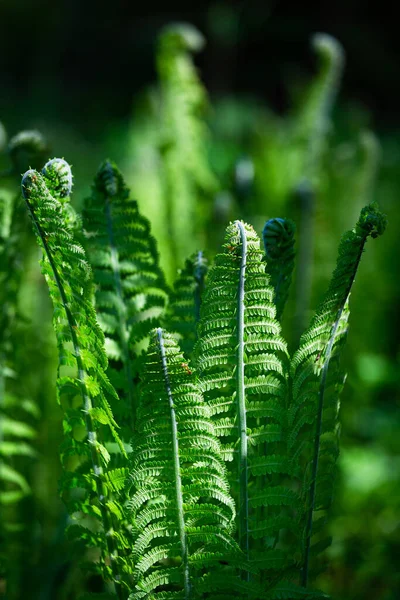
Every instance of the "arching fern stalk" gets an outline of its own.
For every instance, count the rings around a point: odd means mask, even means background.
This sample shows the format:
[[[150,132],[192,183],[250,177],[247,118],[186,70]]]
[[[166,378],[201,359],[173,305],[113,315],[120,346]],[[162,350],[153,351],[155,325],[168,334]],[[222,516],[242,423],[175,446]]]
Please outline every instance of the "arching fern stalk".
[[[90,196],[86,201],[83,215],[88,257],[93,269],[96,286],[95,302],[99,322],[106,336],[106,351],[111,363],[109,370],[110,377],[122,401],[117,411],[118,422],[124,427],[126,441],[130,440],[136,407],[136,386],[140,364],[139,355],[147,346],[149,333],[158,323],[167,301],[167,288],[163,274],[159,266],[159,259],[155,241],[150,232],[150,223],[140,214],[136,201],[132,200],[120,172],[114,163],[107,161],[99,168]]]
[[[244,586],[228,562],[238,563],[243,558],[231,535],[234,527],[235,506],[229,492],[225,466],[220,456],[220,447],[214,432],[209,405],[204,402],[194,378],[185,367],[183,356],[173,337],[159,328],[153,332],[142,382],[142,391],[138,417],[137,430],[132,443],[132,497],[129,503],[132,514],[136,586],[129,599],[149,598],[156,599],[225,598],[227,588],[231,598],[253,598],[251,586]]]
[[[54,327],[56,332],[59,352],[59,375],[57,383],[59,399],[65,412],[64,429],[66,435],[62,450],[62,459],[65,470],[61,484],[70,514],[77,511],[88,516],[93,524],[86,529],[77,527],[78,534],[90,544],[100,546],[103,555],[102,566],[105,578],[114,580],[119,598],[123,598],[122,581],[122,558],[118,554],[118,544],[123,543],[122,536],[115,533],[112,524],[112,510],[118,511],[117,505],[111,499],[114,491],[118,489],[118,473],[111,471],[103,473],[109,461],[109,453],[98,437],[101,425],[108,426],[123,455],[125,451],[116,431],[116,426],[109,403],[119,400],[106,375],[107,361],[104,349],[104,337],[96,321],[94,309],[91,303],[92,291],[92,275],[83,250],[73,237],[73,223],[67,210],[54,195],[66,196],[64,183],[55,179],[56,165],[53,161],[51,168],[54,178],[47,178],[49,164],[41,174],[31,169],[22,178],[22,191],[38,241],[44,252],[42,267],[54,307]],[[86,491],[85,497],[78,500],[73,491],[77,486]],[[87,431],[85,436],[78,432],[81,428]],[[94,523],[99,520],[103,531]],[[61,170],[65,171],[66,163]]]
[[[340,243],[337,264],[326,297],[318,308],[308,330],[302,335],[299,348],[293,357],[291,367],[293,386],[292,402],[289,408],[289,434],[288,439],[289,451],[304,476],[302,487],[303,508],[300,517],[304,525],[303,548],[302,583],[306,587],[309,577],[310,558],[318,554],[330,541],[323,537],[324,512],[328,510],[332,501],[335,464],[338,453],[338,401],[344,378],[338,364],[341,349],[346,337],[349,312],[348,300],[365,244],[369,236],[375,238],[385,230],[385,219],[375,203],[364,208],[354,229],[344,235]],[[318,512],[319,519],[314,520],[314,512]],[[318,540],[311,546],[311,539]]]
[[[285,453],[285,438],[288,362],[286,345],[280,334],[280,326],[275,317],[275,308],[272,301],[274,293],[265,271],[259,239],[253,229],[239,220],[228,227],[223,253],[216,256],[215,262],[209,272],[199,328],[199,341],[195,349],[201,387],[212,412],[216,433],[226,442],[223,447],[225,459],[231,462],[228,466],[231,489],[238,503],[238,532],[241,547],[246,556],[262,570],[261,580],[273,582],[277,574],[290,566],[290,560],[282,548],[275,548],[282,528],[291,530],[294,536],[296,527],[292,517],[299,501],[297,496],[285,483],[292,470]]]
[[[193,349],[197,338],[197,327],[200,317],[200,310],[205,284],[205,280],[208,268],[208,264],[203,252],[198,250],[191,258],[187,259],[184,269],[180,271],[172,292],[170,296],[170,301],[166,317],[166,322],[168,330],[177,333],[179,337],[179,342],[186,357],[192,358]]]

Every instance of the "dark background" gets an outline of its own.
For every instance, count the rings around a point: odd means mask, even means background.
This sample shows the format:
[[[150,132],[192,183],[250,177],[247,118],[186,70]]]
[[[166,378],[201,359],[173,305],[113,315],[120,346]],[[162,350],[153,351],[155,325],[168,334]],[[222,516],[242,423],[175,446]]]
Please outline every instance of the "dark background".
[[[17,113],[32,125],[44,115],[48,118],[55,116],[78,127],[91,138],[101,125],[130,115],[133,95],[155,79],[154,47],[157,34],[163,25],[172,21],[188,21],[200,28],[208,40],[207,48],[197,59],[203,78],[211,95],[222,93],[244,93],[258,95],[279,111],[285,110],[288,100],[285,82],[289,79],[293,82],[312,71],[313,61],[308,45],[309,36],[316,31],[328,32],[338,38],[346,49],[347,59],[341,97],[356,100],[372,112],[374,128],[387,129],[399,126],[399,101],[396,91],[400,73],[400,39],[395,9],[389,2],[363,2],[352,0],[309,2],[293,2],[267,1],[164,3],[149,0],[144,3],[124,0],[67,0],[51,2],[47,0],[0,0],[0,105],[3,120],[7,116],[13,123]]]

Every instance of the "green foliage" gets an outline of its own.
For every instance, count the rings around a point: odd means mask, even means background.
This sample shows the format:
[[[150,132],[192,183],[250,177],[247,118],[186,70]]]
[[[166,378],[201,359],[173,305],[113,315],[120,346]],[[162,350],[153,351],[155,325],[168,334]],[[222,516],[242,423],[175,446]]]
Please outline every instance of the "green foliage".
[[[200,311],[202,299],[208,267],[208,262],[201,250],[191,256],[191,258],[187,259],[184,269],[180,270],[177,280],[175,281],[173,290],[170,295],[170,302],[166,320],[166,325],[169,331],[178,333],[180,344],[185,355],[191,359],[194,346],[197,339],[197,327],[200,317]]]
[[[18,295],[20,291],[25,259],[24,252],[24,229],[17,197],[5,188],[0,193],[0,376],[0,509],[2,516],[0,523],[0,572],[9,573],[13,560],[18,560],[18,550],[16,546],[16,534],[24,529],[24,520],[19,508],[20,501],[31,494],[28,476],[25,471],[37,454],[33,445],[36,435],[35,422],[38,416],[38,409],[32,399],[24,396],[25,390],[18,373],[19,365],[15,346],[23,324],[18,305]]]
[[[276,317],[280,321],[289,293],[289,289],[293,272],[295,255],[294,248],[294,243],[295,225],[292,220],[276,218],[266,222],[263,229],[263,239],[265,252],[266,270],[270,278],[270,284],[274,290],[274,301],[277,312]]]
[[[345,219],[350,221],[361,200],[370,202],[378,149],[372,136],[360,139],[357,173],[340,171],[333,148],[328,148],[330,116],[343,62],[341,48],[331,37],[319,34],[313,41],[320,61],[320,71],[305,93],[300,109],[289,119],[278,119],[260,109],[247,111],[243,124],[238,110],[228,128],[231,145],[213,139],[212,154],[219,155],[219,176],[225,191],[215,199],[213,215],[210,202],[218,187],[207,163],[208,135],[203,121],[206,99],[189,54],[200,49],[203,40],[193,28],[173,25],[162,33],[157,56],[162,94],[152,94],[152,111],[134,125],[136,153],[128,174],[139,197],[140,212],[115,164],[106,160],[99,169],[81,218],[69,204],[73,177],[65,159],[49,159],[40,173],[31,169],[24,175],[22,192],[43,254],[42,267],[54,306],[54,324],[59,352],[58,395],[65,417],[60,490],[69,512],[68,539],[74,539],[74,555],[67,559],[56,544],[48,547],[58,560],[50,563],[47,580],[40,586],[40,600],[76,598],[229,600],[327,599],[327,595],[314,590],[330,540],[328,528],[339,439],[338,406],[345,378],[338,360],[347,334],[350,293],[366,240],[383,232],[385,221],[374,202],[365,207],[354,229],[341,239],[337,266],[327,293],[291,361],[279,322],[287,302],[294,263],[294,222],[280,218],[265,220],[264,197],[279,214],[289,212],[288,202],[300,226],[296,300],[299,324],[307,315],[311,285],[310,266],[314,243],[314,219],[323,232],[315,241],[319,250],[338,227],[332,206],[347,194]],[[8,454],[0,465],[0,476],[14,500],[29,491],[20,460],[9,448],[30,452],[34,432],[23,412],[34,405],[20,394],[19,382],[31,382],[24,365],[13,356],[18,299],[23,274],[18,219],[7,188],[0,196],[0,225],[1,383],[7,383],[6,395],[0,386],[0,432],[7,436]],[[184,258],[198,246],[211,250],[218,243],[219,223],[235,205],[234,193],[245,216],[263,230],[264,254],[254,228],[239,220],[229,225],[223,249],[211,264],[209,274],[202,252],[194,253],[179,272],[172,291],[168,290],[159,262],[171,282]],[[7,179],[26,159],[38,170],[49,155],[35,132],[15,137],[8,149],[13,168],[0,174]],[[359,356],[360,373],[369,370],[369,386],[390,369],[379,357],[371,337],[371,354]],[[35,595],[23,583],[30,580],[21,566],[21,583],[9,600]],[[135,180],[141,158],[151,179]],[[144,212],[149,215],[161,249],[160,257]],[[8,538],[1,551],[13,562]],[[289,342],[296,338],[288,324]],[[10,516],[18,516],[15,501]]]
[[[93,186],[91,195],[86,201],[83,217],[85,232],[85,244],[94,273],[95,290],[95,303],[99,322],[105,334],[105,345],[110,364],[108,372],[114,387],[118,390],[121,402],[115,409],[119,423],[125,429],[127,442],[130,439],[137,401],[136,385],[140,368],[142,350],[147,347],[149,331],[157,325],[167,300],[167,288],[164,275],[159,266],[159,259],[155,241],[150,232],[150,223],[139,212],[136,201],[132,200],[121,174],[115,165],[107,161],[100,167]]]
[[[303,475],[302,487],[303,507],[306,523],[303,536],[303,584],[307,585],[310,556],[315,556],[328,541],[320,538],[321,524],[325,522],[323,512],[329,510],[332,501],[335,464],[338,453],[338,421],[339,397],[345,379],[338,365],[341,350],[346,336],[349,313],[348,300],[364,247],[368,237],[374,238],[383,233],[386,224],[385,218],[375,204],[364,207],[354,229],[343,236],[339,246],[338,261],[326,296],[317,311],[307,331],[302,335],[299,348],[294,355],[291,364],[291,373],[293,384],[292,400],[289,409],[289,450]],[[312,547],[311,542],[314,527],[319,539]],[[313,524],[314,512],[318,512],[318,520]]]
[[[193,376],[186,369],[183,357],[174,339],[158,328],[153,334],[142,382],[142,392],[137,427],[132,444],[132,497],[129,503],[132,514],[134,534],[133,554],[135,562],[134,576],[136,584],[130,599],[143,598],[182,598],[199,597],[198,587],[207,593],[207,583],[201,576],[207,568],[209,585],[216,586],[221,569],[229,576],[229,572],[219,561],[229,561],[230,555],[238,555],[238,549],[231,535],[234,526],[235,506],[230,496],[226,473],[212,423],[210,407],[205,403]]]
[[[172,261],[177,265],[184,261],[187,251],[194,252],[199,229],[203,229],[201,221],[206,199],[216,191],[216,182],[207,164],[205,152],[206,129],[202,118],[206,102],[206,96],[196,73],[189,52],[197,52],[202,48],[204,41],[200,33],[189,25],[171,25],[161,33],[157,63],[161,87],[163,134],[162,147],[163,167],[165,175],[165,198],[168,208],[168,225],[171,236],[172,248]],[[201,227],[195,228],[196,223]]]
[[[92,302],[92,275],[82,247],[75,241],[69,215],[61,202],[51,195],[44,176],[33,170],[28,170],[22,178],[22,191],[39,244],[43,251],[42,270],[47,282],[54,307],[53,322],[56,334],[59,353],[59,374],[57,384],[59,401],[64,409],[64,431],[66,435],[61,454],[65,471],[61,484],[63,495],[71,514],[79,511],[81,518],[86,514],[89,519],[85,536],[89,544],[100,545],[102,552],[102,567],[106,577],[120,580],[116,539],[113,534],[111,512],[113,489],[113,472],[106,477],[103,471],[110,461],[109,453],[99,437],[99,431],[104,424],[108,426],[123,455],[125,451],[116,431],[118,426],[113,417],[109,402],[118,398],[105,373],[107,366],[103,335],[97,323]],[[82,497],[77,498],[74,488],[81,488]],[[102,532],[97,531],[96,520],[101,522]]]
[[[224,439],[223,452],[228,462],[231,487],[238,505],[238,528],[240,544],[247,557],[259,561],[262,566],[275,537],[283,527],[295,528],[295,523],[290,524],[290,517],[281,519],[281,505],[290,512],[297,509],[298,499],[296,494],[282,484],[282,475],[291,475],[291,467],[284,452],[284,435],[287,401],[288,354],[285,342],[281,336],[280,326],[275,317],[276,311],[273,301],[274,292],[265,273],[259,238],[251,227],[238,221],[228,227],[223,254],[217,255],[209,274],[199,329],[199,341],[196,347],[196,364],[199,374],[201,388],[212,410],[217,434]],[[262,554],[252,539],[269,538]],[[285,556],[277,552],[276,561],[280,568],[287,566]]]

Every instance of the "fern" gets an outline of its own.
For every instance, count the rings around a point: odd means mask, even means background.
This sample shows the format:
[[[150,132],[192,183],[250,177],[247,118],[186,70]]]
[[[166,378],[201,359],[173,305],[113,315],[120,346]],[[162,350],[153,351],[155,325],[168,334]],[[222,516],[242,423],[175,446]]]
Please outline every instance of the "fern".
[[[259,239],[251,227],[238,221],[228,227],[223,254],[218,254],[209,273],[199,328],[199,341],[195,349],[201,388],[213,414],[217,435],[223,438],[225,459],[230,461],[229,472],[231,488],[238,503],[238,526],[240,545],[247,558],[257,560],[268,569],[269,546],[282,569],[286,564],[285,556],[272,548],[278,537],[280,529],[291,523],[290,514],[297,506],[298,500],[295,493],[285,486],[284,480],[291,472],[291,467],[283,452],[286,412],[288,357],[286,345],[280,334],[280,324],[276,321],[273,300],[274,293],[265,273]],[[256,540],[267,537],[271,544],[262,545],[266,551],[264,557],[258,553]],[[289,518],[282,519],[282,505]]]
[[[301,108],[296,120],[294,134],[297,141],[303,149],[301,171],[298,176],[298,180],[295,185],[295,196],[300,208],[301,214],[299,229],[299,243],[297,277],[296,312],[297,323],[296,328],[298,335],[303,331],[306,325],[307,312],[309,308],[312,279],[312,268],[314,229],[315,197],[319,184],[322,160],[329,131],[332,107],[337,93],[344,61],[344,52],[339,42],[329,35],[320,33],[312,36],[312,45],[318,57],[320,65],[318,73],[307,92],[305,101]]]
[[[166,321],[169,330],[178,333],[180,344],[184,353],[187,357],[191,358],[194,346],[197,339],[197,327],[200,317],[200,310],[208,266],[207,262],[202,251],[199,251],[186,261],[185,268],[181,270],[175,283],[173,291],[170,296],[170,301]]]
[[[204,240],[198,240],[198,232],[203,230],[201,220],[204,214],[204,200],[216,191],[216,182],[206,160],[205,143],[207,132],[202,119],[206,102],[206,94],[198,78],[191,59],[190,52],[197,52],[202,48],[204,41],[200,33],[190,25],[180,24],[166,27],[160,37],[157,64],[161,87],[163,135],[162,150],[162,161],[165,185],[165,201],[168,207],[168,224],[163,223],[163,227],[168,226],[172,251],[171,261],[176,267]]]
[[[315,185],[322,158],[327,135],[329,131],[331,111],[336,97],[343,68],[344,60],[344,52],[339,42],[329,34],[319,33],[312,36],[311,44],[319,60],[319,71],[307,92],[305,101],[301,107],[296,122],[296,135],[306,143],[307,149],[303,171],[303,176],[311,181],[313,186]]]
[[[149,332],[155,326],[164,310],[167,298],[167,289],[164,276],[159,266],[159,259],[154,238],[150,235],[150,224],[139,212],[136,201],[132,200],[120,172],[113,163],[106,161],[100,168],[95,180],[91,195],[86,201],[83,215],[88,256],[94,271],[94,280],[96,284],[95,300],[98,318],[106,337],[106,351],[110,360],[109,375],[123,402],[117,413],[118,421],[127,431],[126,437],[130,440],[136,406],[136,385],[140,364],[139,355],[146,346]]]
[[[294,264],[294,241],[295,225],[291,220],[278,218],[267,220],[263,229],[263,236],[266,264],[266,271],[270,278],[270,284],[274,290],[274,303],[276,307],[276,318],[280,320],[288,297]]]
[[[131,510],[134,535],[133,552],[136,584],[130,600],[141,598],[185,599],[202,597],[212,590],[222,589],[224,576],[230,581],[232,597],[240,597],[240,581],[233,572],[218,562],[241,557],[239,550],[231,535],[234,527],[235,508],[233,500],[230,496],[225,467],[221,459],[219,446],[210,417],[211,411],[205,403],[193,377],[185,367],[184,359],[173,337],[160,328],[153,333],[142,381],[142,391],[138,417],[137,430],[132,443],[132,496],[128,506]]]
[[[82,247],[75,241],[69,214],[59,200],[52,196],[46,184],[46,169],[43,175],[33,170],[28,170],[22,178],[22,191],[39,244],[43,251],[42,270],[45,276],[54,308],[54,322],[59,352],[59,374],[57,383],[59,400],[65,412],[64,429],[66,436],[61,452],[65,470],[61,488],[71,514],[78,510],[82,515],[86,514],[92,523],[85,532],[89,543],[100,545],[103,553],[102,567],[106,578],[112,578],[117,584],[118,595],[122,599],[120,565],[117,546],[119,539],[113,531],[111,515],[113,488],[110,482],[112,470],[106,478],[104,471],[109,461],[109,453],[99,437],[101,426],[107,425],[120,448],[121,453],[126,454],[116,431],[117,426],[108,403],[119,400],[105,373],[107,361],[104,349],[104,337],[97,323],[91,301],[92,291],[92,275]],[[86,491],[86,496],[78,501],[75,497],[74,488],[81,488]],[[101,521],[102,531],[93,523],[97,520]],[[86,435],[82,436],[79,430],[86,430]]]
[[[302,335],[299,348],[293,357],[291,365],[292,387],[292,400],[289,410],[289,423],[288,446],[295,462],[304,474],[302,490],[303,510],[301,521],[305,526],[303,537],[303,557],[302,582],[305,587],[309,577],[309,564],[311,556],[317,554],[329,541],[319,537],[320,529],[323,524],[323,512],[329,509],[333,492],[333,478],[338,449],[337,441],[338,431],[338,400],[344,379],[338,364],[341,349],[345,340],[349,313],[348,300],[366,241],[369,236],[374,238],[381,234],[385,227],[385,218],[374,203],[364,208],[354,229],[343,236],[340,243],[338,261],[326,296],[318,309],[307,331]],[[320,541],[311,546],[314,530]],[[314,513],[318,511],[319,521],[314,521]]]

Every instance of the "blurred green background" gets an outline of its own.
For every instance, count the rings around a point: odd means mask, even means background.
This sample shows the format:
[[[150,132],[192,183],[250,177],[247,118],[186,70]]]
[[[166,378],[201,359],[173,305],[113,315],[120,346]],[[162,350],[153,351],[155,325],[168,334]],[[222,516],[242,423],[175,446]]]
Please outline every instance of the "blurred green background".
[[[39,129],[48,141],[50,156],[64,156],[72,166],[75,178],[74,204],[79,210],[100,161],[108,156],[118,162],[143,212],[152,220],[170,282],[192,244],[203,243],[210,257],[219,248],[228,219],[245,218],[261,232],[264,220],[277,216],[293,218],[301,228],[303,206],[295,192],[306,174],[315,188],[315,203],[311,221],[314,234],[313,265],[305,291],[294,281],[291,302],[282,326],[292,348],[296,345],[300,325],[296,295],[303,294],[308,319],[332,274],[340,234],[352,227],[361,207],[372,199],[379,201],[390,222],[384,237],[368,245],[351,300],[351,327],[343,363],[349,373],[341,405],[342,424],[340,465],[331,531],[333,538],[328,569],[317,583],[339,600],[394,600],[400,597],[398,558],[400,551],[400,444],[399,343],[400,249],[397,238],[400,225],[400,117],[395,83],[400,79],[400,42],[397,22],[388,2],[364,4],[354,1],[292,3],[272,1],[172,3],[162,8],[153,0],[139,6],[129,0],[99,1],[0,0],[0,118],[9,138],[24,129]],[[22,318],[12,336],[19,369],[14,394],[32,400],[39,411],[28,418],[38,434],[33,444],[37,454],[21,463],[33,492],[18,504],[16,519],[20,524],[12,545],[21,598],[64,600],[74,598],[82,575],[63,534],[66,517],[56,489],[59,470],[58,446],[61,441],[61,412],[55,401],[56,349],[51,326],[51,308],[38,264],[39,253],[27,224],[24,230],[24,256],[18,302]],[[203,33],[208,44],[193,57],[210,99],[204,103],[204,149],[211,182],[194,237],[173,261],[162,221],[153,210],[162,200],[159,160],[156,48],[158,34],[166,24],[177,21],[190,22]],[[313,174],[304,173],[304,142],[301,123],[306,123],[306,110],[318,85],[316,56],[310,47],[310,37],[319,30],[335,36],[344,48],[346,59],[340,88]],[[18,177],[4,177],[0,182],[3,196],[17,193]],[[0,172],[9,169],[5,135],[0,130]],[[94,577],[91,590],[102,589]]]

